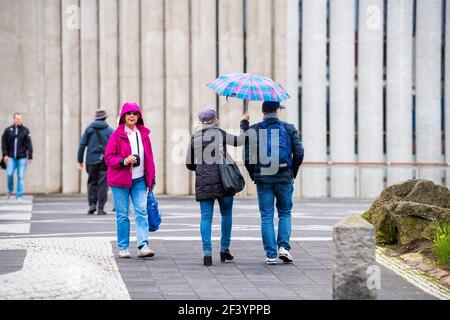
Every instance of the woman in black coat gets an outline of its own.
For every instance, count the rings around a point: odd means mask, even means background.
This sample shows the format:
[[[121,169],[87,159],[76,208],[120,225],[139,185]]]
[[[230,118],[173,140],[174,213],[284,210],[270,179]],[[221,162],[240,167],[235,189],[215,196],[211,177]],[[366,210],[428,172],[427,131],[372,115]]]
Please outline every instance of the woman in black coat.
[[[221,180],[219,170],[219,164],[221,160],[221,153],[226,151],[226,145],[239,146],[244,144],[244,132],[248,130],[249,126],[249,118],[248,113],[243,115],[240,126],[243,131],[240,136],[235,136],[227,133],[219,127],[216,112],[210,108],[203,108],[198,114],[198,118],[201,124],[192,136],[190,145],[188,149],[186,164],[188,169],[196,172],[195,187],[195,192],[196,200],[200,202],[201,218],[200,229],[203,243],[204,261],[204,265],[208,266],[212,264],[211,228],[215,201],[217,199],[219,203],[221,216],[221,248],[220,252],[221,262],[231,261],[233,258],[229,251],[232,225],[232,210],[234,194],[224,190]]]

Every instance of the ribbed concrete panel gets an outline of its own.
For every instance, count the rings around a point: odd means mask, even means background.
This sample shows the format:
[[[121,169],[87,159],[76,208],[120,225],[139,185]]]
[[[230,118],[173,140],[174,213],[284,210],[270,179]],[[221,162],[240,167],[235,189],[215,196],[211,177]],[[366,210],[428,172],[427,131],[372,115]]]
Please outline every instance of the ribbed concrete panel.
[[[299,73],[299,2],[298,0],[274,0],[274,20],[272,23],[274,28],[273,41],[273,79],[283,85],[292,98],[282,103],[288,108],[280,114],[282,119],[294,124],[299,129],[299,101],[298,97]],[[300,197],[300,173],[294,183],[294,197]]]
[[[327,23],[327,0],[302,0],[302,32],[301,36],[302,50],[302,59],[301,63],[302,67],[302,94],[301,98],[302,116],[301,120],[302,126],[302,140],[305,151],[305,157],[304,161],[322,162],[327,160],[326,123],[326,79],[327,53],[326,49]],[[308,197],[327,197],[327,172],[325,168],[319,168],[305,167],[301,169],[301,191],[303,196]]]
[[[192,110],[191,117],[191,122],[194,128],[198,123],[197,113],[202,107],[207,106],[217,109],[215,92],[207,88],[206,84],[215,79],[217,75],[216,64],[216,1],[202,0],[191,0],[191,71],[191,88],[192,92],[191,101]],[[191,172],[191,188],[190,193],[194,195],[195,189],[195,173]]]
[[[246,42],[247,72],[261,75],[273,78],[272,72],[273,68],[272,63],[272,42],[272,21],[273,9],[271,0],[247,0],[247,33]],[[251,101],[249,104],[249,114],[251,119],[251,123],[262,121],[263,117],[261,110],[262,101]],[[246,187],[247,195],[256,196],[256,185],[249,180]],[[236,118],[235,125],[231,126],[235,128],[239,118]],[[239,156],[241,153],[241,148],[239,148]]]
[[[244,72],[244,36],[243,13],[243,0],[221,0],[219,3],[219,75],[234,72]],[[242,101],[237,99],[230,98],[228,101],[223,97],[219,97],[219,114],[221,127],[231,132],[230,128],[238,128],[240,120],[242,116]],[[229,151],[235,160],[242,160],[242,154],[238,149],[230,149]],[[241,167],[241,171],[245,178],[247,185],[253,184],[244,167]],[[254,123],[258,120],[252,118],[249,123]],[[247,191],[244,188],[243,195]],[[239,133],[237,129],[235,133]]]
[[[165,24],[166,36],[165,45],[166,73],[166,88],[165,92],[166,110],[165,119],[166,141],[166,157],[165,162],[166,168],[166,172],[171,174],[166,174],[166,193],[172,195],[185,195],[189,193],[190,187],[189,173],[185,166],[186,147],[189,143],[190,121],[190,36],[189,32],[190,26],[190,2],[186,0],[178,1],[165,1]]]
[[[80,35],[81,47],[81,135],[88,125],[94,120],[95,110],[99,108],[99,87],[98,44],[98,10],[97,1],[87,0],[80,0],[81,12],[81,31]],[[87,193],[87,182],[88,176],[85,171],[81,173],[81,193]]]
[[[33,2],[19,1],[19,10],[17,16],[12,16],[9,22],[17,25],[17,34],[19,37],[17,62],[16,66],[20,69],[16,71],[20,77],[19,82],[14,84],[18,87],[19,91],[17,96],[8,96],[12,93],[6,93],[9,98],[8,104],[12,105],[15,111],[23,113],[24,125],[30,129],[32,138],[34,143],[33,161],[32,165],[29,165],[26,172],[25,188],[37,191],[45,187],[45,179],[41,179],[42,175],[42,169],[45,164],[45,144],[41,142],[45,140],[45,127],[43,124],[45,118],[44,105],[45,104],[44,97],[45,90],[44,83],[44,52],[45,30],[44,22],[41,17],[45,14],[45,4],[41,2]],[[10,126],[12,123],[12,112],[7,118]],[[9,79],[9,74],[1,72],[6,79]],[[15,191],[17,186],[17,180],[14,179]]]
[[[80,121],[81,117],[80,110],[80,99],[81,95],[80,80],[80,10],[79,1],[75,0],[63,0],[62,3],[62,93],[62,135],[64,142],[62,145],[62,192],[67,193],[80,192],[80,174],[76,166],[76,156],[78,148],[80,136]]]
[[[355,145],[354,141],[355,137],[354,113],[354,86],[355,60],[354,49],[355,43],[354,39],[355,35],[355,0],[331,0],[330,3],[330,156],[332,162],[351,162],[355,161]],[[331,171],[331,196],[339,198],[342,197],[355,197],[355,169],[350,167],[333,167]]]
[[[413,0],[401,0],[399,1],[389,1],[387,9],[387,56],[386,113],[386,132],[387,162],[412,162],[412,67],[413,63],[412,58],[412,47],[413,43],[412,38]],[[410,179],[412,176],[412,169],[408,168],[403,168],[393,167],[388,169],[387,180],[387,186]]]
[[[156,179],[157,185],[154,191],[158,194],[164,193],[165,187],[165,170],[164,166],[165,154],[165,144],[164,117],[165,109],[164,96],[165,92],[164,75],[164,0],[141,0],[141,47],[142,67],[141,71],[142,77],[142,107],[146,126],[151,129],[151,139],[156,169]]]
[[[4,74],[8,74],[8,77],[0,77],[0,100],[2,116],[0,117],[1,129],[1,134],[3,134],[6,127],[12,124],[12,118],[13,114],[18,108],[17,103],[12,105],[11,101],[18,98],[21,94],[20,90],[21,86],[20,67],[19,46],[21,35],[20,25],[15,23],[16,17],[19,16],[21,8],[19,1],[15,1],[12,3],[8,0],[0,0],[0,12],[1,16],[0,23],[0,69]],[[0,174],[0,189],[2,193],[6,192],[6,174]]]
[[[117,122],[118,111],[120,107],[119,100],[119,79],[118,74],[119,70],[118,29],[118,5],[117,0],[98,0],[98,6],[99,12],[98,16],[99,40],[99,72],[100,76],[99,83],[100,106],[105,109],[110,115],[107,121],[115,129]]]
[[[445,161],[450,164],[450,4],[448,1],[446,4],[445,21],[446,21],[445,32],[445,144],[445,150],[446,154]],[[450,187],[450,169],[446,169],[446,183],[447,187]]]
[[[438,163],[442,161],[441,154],[441,70],[441,18],[442,0],[417,0],[416,43],[416,156],[417,162]],[[425,168],[420,170],[420,178],[432,180],[436,183],[441,183],[442,169]]]
[[[359,162],[384,162],[383,139],[383,22],[384,0],[361,0],[359,4],[359,28],[358,51],[358,150]],[[360,196],[364,198],[373,198],[378,196],[384,188],[384,168],[367,168],[364,167],[360,169],[360,179],[359,183],[360,191]]]
[[[61,78],[61,2],[58,0],[46,0],[45,5],[45,72],[45,123],[52,123],[46,127],[45,144],[45,162],[44,166],[40,168],[42,174],[42,169],[45,168],[45,173],[46,187],[38,191],[43,192],[57,192],[61,191],[61,140]]]
[[[119,93],[119,103],[121,107],[126,102],[135,102],[140,104],[140,0],[128,0],[126,1],[119,1]]]

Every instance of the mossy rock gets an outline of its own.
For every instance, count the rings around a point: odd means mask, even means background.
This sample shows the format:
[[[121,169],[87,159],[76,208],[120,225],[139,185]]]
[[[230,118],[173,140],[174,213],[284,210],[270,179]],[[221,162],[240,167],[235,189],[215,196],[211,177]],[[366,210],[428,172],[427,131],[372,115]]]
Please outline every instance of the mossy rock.
[[[408,244],[417,239],[427,239],[431,238],[433,234],[431,224],[435,220],[439,222],[446,222],[450,221],[450,190],[444,186],[434,184],[433,182],[425,180],[409,180],[403,183],[393,185],[385,189],[368,210],[362,214],[362,217],[375,226],[377,237],[377,243],[387,243],[390,241],[403,245]]]

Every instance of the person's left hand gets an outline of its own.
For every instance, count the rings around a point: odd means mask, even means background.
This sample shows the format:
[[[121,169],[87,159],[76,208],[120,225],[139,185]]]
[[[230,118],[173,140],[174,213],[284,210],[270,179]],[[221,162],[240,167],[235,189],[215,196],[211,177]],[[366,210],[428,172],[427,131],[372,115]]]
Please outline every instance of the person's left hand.
[[[32,159],[29,159],[28,162],[28,164],[32,164]]]
[[[155,190],[154,189],[156,185],[156,181],[154,179],[152,182],[151,190]]]

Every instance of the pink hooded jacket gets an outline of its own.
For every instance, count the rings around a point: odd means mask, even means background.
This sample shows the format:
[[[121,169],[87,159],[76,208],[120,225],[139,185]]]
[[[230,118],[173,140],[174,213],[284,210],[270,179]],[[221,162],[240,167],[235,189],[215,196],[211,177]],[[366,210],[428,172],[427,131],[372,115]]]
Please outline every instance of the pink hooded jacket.
[[[130,166],[123,166],[122,161],[124,159],[131,155],[131,146],[127,135],[124,130],[124,122],[123,117],[125,113],[134,111],[139,113],[140,116],[136,126],[140,132],[143,142],[145,158],[144,163],[145,178],[147,186],[151,187],[152,183],[155,178],[155,168],[150,137],[149,138],[150,130],[144,126],[141,109],[139,107],[136,103],[125,103],[122,108],[120,116],[119,126],[112,134],[107,144],[105,152],[105,162],[108,168],[107,173],[107,182],[108,186],[131,188],[132,186],[132,174],[130,170]]]

